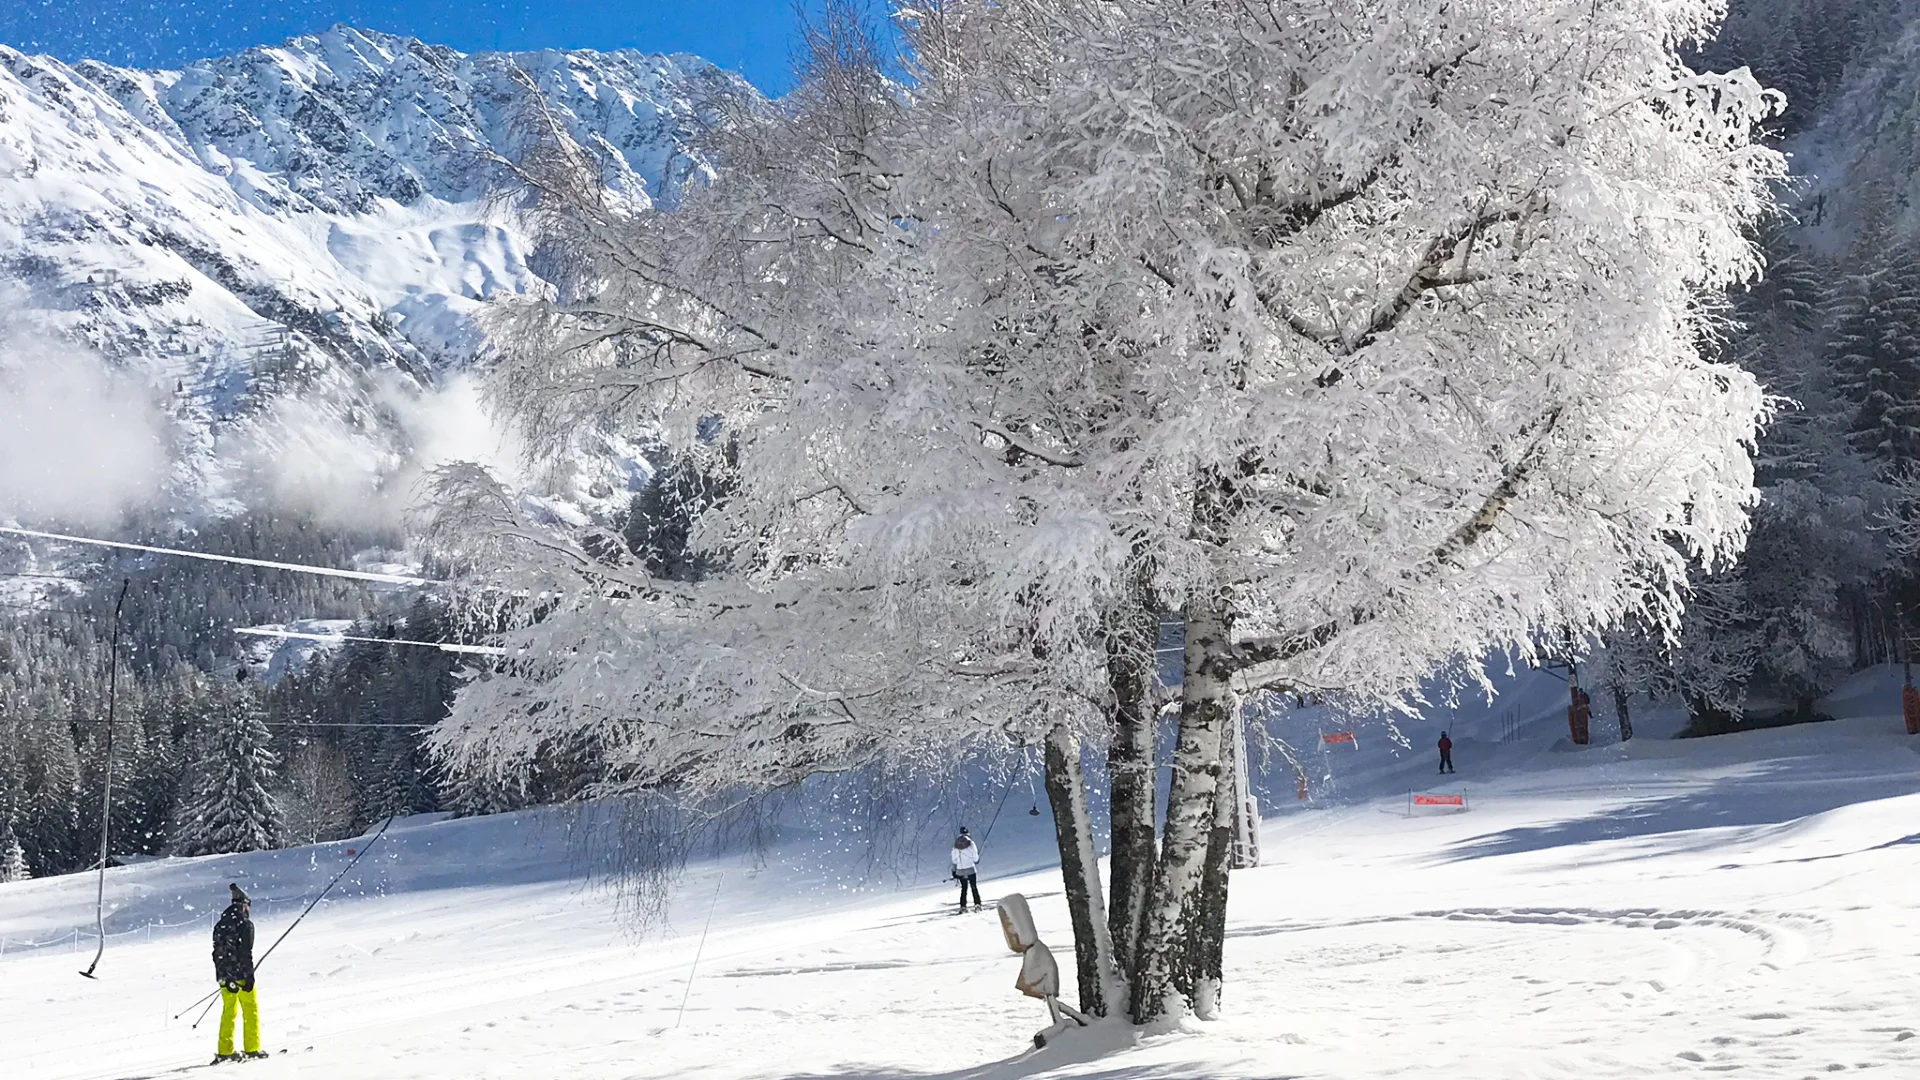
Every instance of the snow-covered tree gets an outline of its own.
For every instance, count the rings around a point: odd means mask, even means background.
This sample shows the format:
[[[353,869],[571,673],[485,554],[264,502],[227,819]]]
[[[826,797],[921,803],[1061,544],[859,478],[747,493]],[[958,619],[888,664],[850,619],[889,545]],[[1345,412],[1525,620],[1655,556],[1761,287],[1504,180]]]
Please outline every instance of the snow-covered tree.
[[[1761,392],[1749,374],[1707,357],[1723,289],[1759,270],[1745,230],[1765,208],[1782,160],[1752,139],[1777,102],[1748,77],[1689,71],[1676,49],[1711,29],[1713,3],[1385,0],[1249,5],[1218,0],[1006,0],[902,7],[917,63],[910,91],[881,77],[857,31],[823,30],[814,68],[785,113],[742,117],[722,142],[729,172],[673,215],[627,215],[560,170],[534,174],[558,242],[581,266],[560,297],[503,311],[498,395],[538,443],[645,424],[684,434],[712,415],[737,437],[739,487],[694,529],[732,572],[698,585],[656,581],[603,528],[553,529],[551,515],[473,468],[442,475],[439,534],[474,566],[517,658],[464,692],[440,744],[459,768],[509,770],[545,746],[590,732],[611,747],[621,784],[720,795],[886,758],[947,755],[992,742],[1049,743],[1049,761],[1077,762],[1080,741],[1126,710],[1110,658],[1138,650],[1132,617],[1162,605],[1187,623],[1179,741],[1159,859],[1110,920],[1096,880],[1075,901],[1085,990],[1140,1020],[1217,1005],[1225,896],[1226,741],[1243,695],[1286,688],[1395,699],[1449,658],[1594,632],[1630,617],[1674,626],[1693,564],[1719,565],[1744,541]],[[1125,971],[1110,940],[1114,925],[1139,927]]]
[[[181,855],[202,855],[269,849],[279,846],[283,833],[280,805],[269,789],[279,760],[269,747],[270,737],[259,701],[248,686],[237,684],[219,687],[197,721],[171,834],[172,852]]]
[[[26,858],[24,849],[8,822],[0,821],[0,883],[28,880],[31,876],[30,868]]]
[[[311,844],[339,839],[351,835],[357,803],[346,756],[336,747],[323,742],[311,742],[291,752],[283,783],[277,797],[282,813],[284,839],[290,845]]]
[[[1761,231],[1770,266],[1766,281],[1738,295],[1726,354],[1778,396],[1777,409],[1756,448],[1756,480],[1761,495],[1748,544],[1736,566],[1715,575],[1694,571],[1694,597],[1677,638],[1632,625],[1609,632],[1598,657],[1600,680],[1622,691],[1687,703],[1695,711],[1734,719],[1749,711],[1811,713],[1813,702],[1847,671],[1855,656],[1846,598],[1872,587],[1888,563],[1879,521],[1891,494],[1852,439],[1862,385],[1849,386],[1848,366],[1835,364],[1826,324],[1827,262],[1795,248],[1778,222]]]
[[[1829,306],[1833,329],[1833,366],[1859,407],[1854,427],[1860,448],[1892,474],[1899,474],[1920,461],[1920,246],[1898,243],[1883,233],[1868,237],[1854,271],[1842,280]]]
[[[31,874],[25,851],[12,825],[17,814],[20,781],[17,764],[10,749],[0,750],[0,882],[26,880]],[[9,747],[18,740],[9,738]]]

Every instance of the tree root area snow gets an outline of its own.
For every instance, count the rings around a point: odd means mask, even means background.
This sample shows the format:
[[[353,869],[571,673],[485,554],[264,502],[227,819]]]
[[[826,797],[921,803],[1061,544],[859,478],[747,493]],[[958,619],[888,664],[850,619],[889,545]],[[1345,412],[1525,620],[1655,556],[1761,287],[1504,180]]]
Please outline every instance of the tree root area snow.
[[[538,828],[518,839],[512,817],[398,827],[387,864],[392,882],[322,906],[263,970],[260,994],[267,1044],[290,1052],[245,1066],[249,1080],[312,1076],[407,1080],[492,1077],[937,1080],[1233,1078],[1555,1078],[1920,1076],[1920,1024],[1911,969],[1920,928],[1920,757],[1879,724],[1609,747],[1486,772],[1465,815],[1406,818],[1401,797],[1383,792],[1331,809],[1286,813],[1264,823],[1265,866],[1233,875],[1225,1019],[1144,1035],[1106,1024],[1032,1051],[1045,1009],[1012,991],[1018,961],[1004,949],[992,911],[953,916],[945,884],[866,893],[803,888],[799,861],[719,860],[694,867],[664,934],[625,937],[602,894],[528,868],[568,860]],[[11,1080],[152,1077],[211,1058],[214,1023],[171,1018],[213,985],[203,927],[113,940],[96,983],[79,978],[91,941],[0,956],[0,1071]],[[230,875],[264,885],[269,855],[161,862],[112,871],[108,891],[142,896],[146,917],[192,918],[166,905],[197,897],[208,918]],[[0,885],[0,935],[47,925],[55,910],[90,916],[90,878]],[[1043,938],[1072,955],[1057,870],[984,880],[987,896],[1018,890],[1032,895]],[[1044,850],[1044,821],[1022,817],[987,851]],[[691,989],[687,977],[716,883],[721,896]],[[513,853],[512,884],[489,884],[488,865]],[[289,911],[259,917],[263,944],[291,919]],[[435,857],[448,861],[447,873],[420,872]]]

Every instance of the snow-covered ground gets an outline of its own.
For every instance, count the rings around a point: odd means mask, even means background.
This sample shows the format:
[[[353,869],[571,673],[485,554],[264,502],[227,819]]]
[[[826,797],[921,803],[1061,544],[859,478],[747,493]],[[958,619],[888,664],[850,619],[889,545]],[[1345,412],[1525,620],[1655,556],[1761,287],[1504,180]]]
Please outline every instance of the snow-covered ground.
[[[948,916],[940,844],[861,890],[857,842],[796,839],[758,866],[745,857],[708,860],[691,868],[663,934],[624,936],[604,894],[582,887],[560,820],[550,815],[400,822],[261,971],[267,1042],[288,1054],[245,1066],[253,1077],[678,1077],[749,1078],[1274,1077],[1634,1078],[1705,1075],[1799,1078],[1866,1070],[1887,1078],[1920,1076],[1913,953],[1920,940],[1920,740],[1901,733],[1894,675],[1880,670],[1861,676],[1826,704],[1842,721],[1692,741],[1657,739],[1558,751],[1548,687],[1528,679],[1490,710],[1450,718],[1468,813],[1405,817],[1405,792],[1430,781],[1429,721],[1410,724],[1411,753],[1375,737],[1333,762],[1339,793],[1267,809],[1263,866],[1234,875],[1228,950],[1228,1019],[1142,1039],[1110,1029],[1029,1052],[1044,1011],[1011,989],[1018,964],[1001,943],[993,913]],[[275,853],[147,863],[110,872],[111,929],[182,923],[112,938],[97,983],[77,977],[94,950],[90,937],[24,950],[20,940],[55,938],[90,920],[94,879],[79,877],[0,886],[0,1044],[7,1078],[149,1077],[211,1057],[213,1027],[171,1018],[212,987],[206,930],[233,879],[253,890],[262,949],[363,840]],[[986,840],[986,892],[1031,895],[1045,940],[1071,955],[1057,873],[1045,868],[1048,824],[1015,792]],[[1542,705],[1507,742],[1513,703],[1531,693]],[[711,933],[688,982],[710,909]]]

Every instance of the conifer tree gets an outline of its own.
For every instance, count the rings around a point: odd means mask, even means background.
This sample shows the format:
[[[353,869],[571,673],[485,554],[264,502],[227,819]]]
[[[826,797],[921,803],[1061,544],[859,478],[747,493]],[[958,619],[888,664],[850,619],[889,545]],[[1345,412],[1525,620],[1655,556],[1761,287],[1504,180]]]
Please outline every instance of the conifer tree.
[[[18,739],[8,739],[8,745],[0,746],[0,883],[25,880],[31,876],[24,849],[13,827],[13,821],[18,811],[19,776],[10,745]],[[17,724],[8,726],[18,729]]]
[[[1838,282],[1826,306],[1831,328],[1829,351],[1839,390],[1858,406],[1853,426],[1856,445],[1888,475],[1899,475],[1920,459],[1920,271],[1914,246],[1895,241],[1884,226],[1871,223],[1852,260],[1855,269]]]
[[[13,830],[10,821],[0,820],[0,883],[28,880],[32,875],[23,848]]]
[[[259,701],[243,683],[218,689],[194,736],[191,760],[175,819],[172,848],[177,855],[199,855],[268,849],[279,845],[283,834],[279,803],[267,789],[279,759],[269,748],[270,736]]]
[[[60,873],[84,867],[85,846],[80,829],[80,789],[77,753],[66,709],[57,697],[39,693],[31,702],[24,727],[22,813],[16,826],[30,862],[43,873]]]

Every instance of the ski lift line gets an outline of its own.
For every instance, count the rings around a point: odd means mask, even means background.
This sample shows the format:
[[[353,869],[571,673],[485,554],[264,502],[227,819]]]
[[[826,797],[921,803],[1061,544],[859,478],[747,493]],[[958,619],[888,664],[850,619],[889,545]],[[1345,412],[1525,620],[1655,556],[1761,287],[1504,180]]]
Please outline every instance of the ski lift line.
[[[494,656],[507,656],[507,651],[501,647],[346,635],[329,635],[258,628],[236,628],[234,633],[253,636],[309,640],[325,643],[363,642],[435,648],[449,653]],[[62,614],[89,619],[105,618],[101,613],[66,608],[48,607],[0,601],[0,607],[9,607],[31,614]]]
[[[172,556],[208,561],[332,577],[382,584],[422,586],[444,586],[448,582],[408,575],[353,570],[256,559],[52,533],[0,525],[0,534]]]
[[[426,730],[434,724],[377,722],[319,722],[297,721],[261,721],[262,726],[274,728],[305,729],[309,728],[322,729],[361,728]],[[52,725],[58,724],[74,727],[97,727],[108,726],[105,719],[42,717],[29,717],[11,717],[0,721],[0,729],[19,724]],[[113,721],[122,726],[138,723],[133,719]]]
[[[492,656],[507,656],[507,650],[499,647],[466,644],[434,642],[406,639],[326,634],[257,628],[237,628],[234,633],[250,636],[305,640],[331,644],[358,642],[434,648],[444,652]]]
[[[678,1028],[684,1017],[684,1013],[707,937],[710,930],[714,912],[726,872],[722,871],[716,881],[716,886],[700,940],[696,950],[683,993],[683,998],[677,1014],[675,1027]]]
[[[983,844],[991,838],[992,831],[1011,791],[1012,782],[1009,781],[982,838]]]

